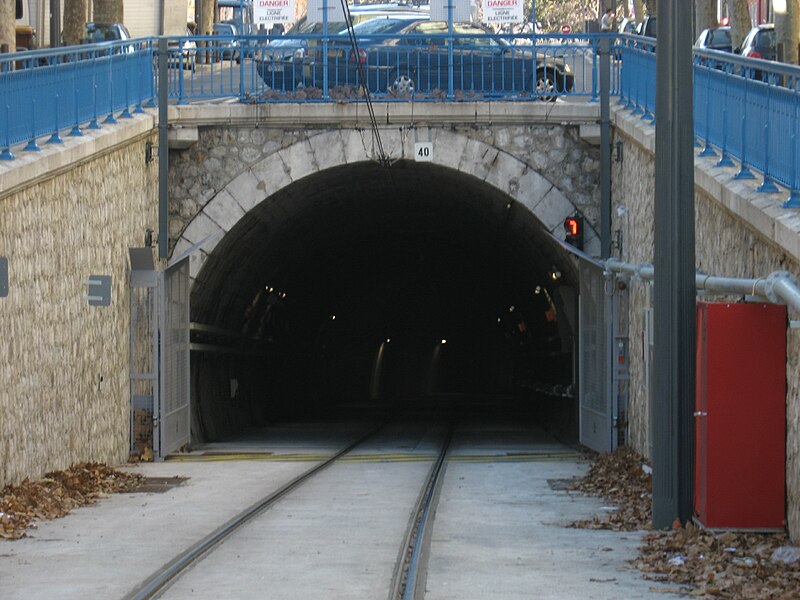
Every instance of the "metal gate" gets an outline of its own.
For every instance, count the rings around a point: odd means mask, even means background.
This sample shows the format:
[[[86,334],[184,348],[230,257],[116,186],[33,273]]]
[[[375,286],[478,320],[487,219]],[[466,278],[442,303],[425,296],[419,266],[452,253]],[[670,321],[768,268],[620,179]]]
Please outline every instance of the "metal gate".
[[[159,367],[160,371],[158,416],[155,422],[154,440],[158,440],[157,456],[162,458],[168,454],[176,451],[190,443],[190,412],[189,299],[189,260],[187,256],[161,273],[159,300],[160,310],[159,326],[160,345]]]
[[[130,452],[141,456],[154,449],[153,427],[158,389],[158,288],[159,278],[153,262],[152,251],[149,247],[129,249],[131,269],[130,278],[130,329],[129,346],[130,368]]]
[[[579,428],[580,442],[590,448],[599,452],[610,452],[615,445],[613,431],[615,414],[612,399],[611,354],[612,325],[611,294],[602,267],[590,261],[580,259],[579,335],[578,357],[579,373]]]

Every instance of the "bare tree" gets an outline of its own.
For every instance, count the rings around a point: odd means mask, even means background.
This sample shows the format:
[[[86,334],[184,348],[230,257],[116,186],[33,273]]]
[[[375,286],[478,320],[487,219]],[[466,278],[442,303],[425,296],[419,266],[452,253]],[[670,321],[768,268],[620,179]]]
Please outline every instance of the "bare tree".
[[[123,0],[93,0],[93,22],[106,24],[115,23],[122,23],[124,18],[124,13]]]
[[[87,20],[88,0],[65,0],[64,5],[63,28],[63,37],[65,45],[75,45],[81,43],[85,36],[85,27]]]
[[[711,27],[715,27],[718,25],[717,16],[717,4],[716,0],[695,0],[696,19],[695,26],[695,37],[698,37],[703,30]]]
[[[740,47],[747,33],[752,27],[752,23],[749,12],[747,0],[728,0],[729,4],[729,10],[731,17],[731,35],[732,47],[735,49]]]
[[[798,64],[798,46],[800,42],[800,0],[775,0],[773,4],[776,39],[778,46],[778,58],[784,62]]]

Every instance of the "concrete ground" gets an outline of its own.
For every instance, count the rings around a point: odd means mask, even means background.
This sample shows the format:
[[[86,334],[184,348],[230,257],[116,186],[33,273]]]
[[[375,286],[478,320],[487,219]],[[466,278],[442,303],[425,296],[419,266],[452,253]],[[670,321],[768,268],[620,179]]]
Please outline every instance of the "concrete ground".
[[[471,424],[457,430],[436,516],[426,590],[428,599],[604,599],[665,598],[664,588],[641,578],[628,562],[635,557],[641,534],[572,529],[567,524],[607,509],[600,500],[557,489],[557,481],[580,476],[589,468],[573,451],[538,432],[513,424]],[[186,460],[123,467],[150,477],[188,477],[185,482],[162,493],[130,493],[114,495],[57,520],[39,523],[26,539],[0,543],[0,598],[6,600],[122,598],[167,561],[264,496],[315,464],[320,456],[335,450],[361,426],[338,424],[309,429],[281,428],[266,437],[252,437],[239,443],[201,448]],[[409,514],[443,432],[443,427],[421,423],[397,424],[286,497],[217,548],[165,591],[164,598],[385,599]]]

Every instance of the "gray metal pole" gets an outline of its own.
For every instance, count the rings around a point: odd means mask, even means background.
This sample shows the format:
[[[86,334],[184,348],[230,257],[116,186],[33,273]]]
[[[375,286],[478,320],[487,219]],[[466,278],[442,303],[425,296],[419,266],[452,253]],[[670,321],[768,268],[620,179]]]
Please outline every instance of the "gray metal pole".
[[[599,48],[600,60],[599,64],[600,122],[600,139],[601,153],[600,176],[601,208],[600,220],[601,246],[601,257],[605,259],[611,257],[611,150],[610,125],[610,38],[601,38],[599,42]]]
[[[661,0],[658,7],[657,35],[656,142],[654,262],[657,276],[654,285],[654,358],[653,449],[653,528],[658,529],[669,528],[676,518],[684,523],[691,518],[693,510],[695,342],[696,303],[695,294],[694,164],[693,129],[692,29],[681,23],[681,15],[691,14],[690,0]]]
[[[166,259],[168,255],[169,230],[168,221],[168,98],[168,65],[167,61],[168,45],[165,36],[158,39],[158,81],[159,111],[158,131],[159,183],[158,187],[159,195],[159,210],[158,255],[160,259]]]

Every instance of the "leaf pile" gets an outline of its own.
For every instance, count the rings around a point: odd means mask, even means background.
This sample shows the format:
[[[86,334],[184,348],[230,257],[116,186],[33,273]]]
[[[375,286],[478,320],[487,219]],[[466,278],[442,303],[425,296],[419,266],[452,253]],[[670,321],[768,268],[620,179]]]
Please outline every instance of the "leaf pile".
[[[118,471],[99,463],[88,462],[75,465],[66,470],[48,473],[42,479],[35,481],[26,480],[17,486],[7,486],[0,491],[0,539],[18,539],[26,535],[26,531],[36,520],[48,520],[66,515],[74,508],[94,503],[98,499],[115,492],[123,492],[136,489],[142,476]]]
[[[737,600],[787,600],[800,598],[800,548],[792,546],[785,533],[712,532],[695,526],[690,522],[683,528],[677,521],[672,531],[652,531],[647,533],[634,566],[652,580],[677,584],[676,593],[690,594],[694,597]],[[599,517],[572,523],[571,527],[620,530],[650,530],[652,515],[652,484],[649,470],[643,458],[630,449],[622,448],[612,453],[598,456],[584,479],[572,485],[571,489],[604,498],[618,509]]]
[[[788,563],[775,559],[774,552],[791,544],[785,534],[729,532],[716,533],[696,527],[690,522],[684,527],[668,532],[650,532],[645,537],[645,542],[634,565],[650,579],[678,584],[694,596],[704,598],[763,600],[787,600],[800,598],[800,560]]]
[[[602,497],[613,506],[601,516],[596,516],[591,519],[576,521],[570,527],[593,529],[608,529],[616,531],[628,531],[650,529],[652,517],[652,480],[649,467],[641,456],[628,447],[622,447],[611,453],[599,455],[591,467],[586,477],[572,485],[572,489],[594,496]]]

